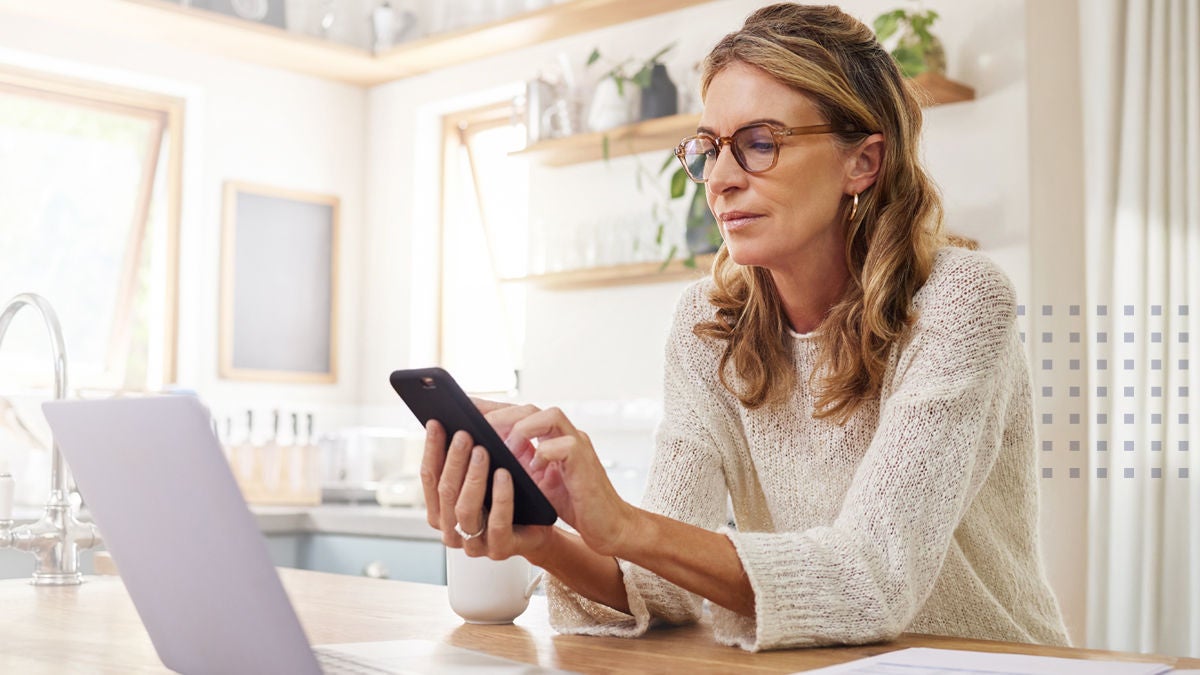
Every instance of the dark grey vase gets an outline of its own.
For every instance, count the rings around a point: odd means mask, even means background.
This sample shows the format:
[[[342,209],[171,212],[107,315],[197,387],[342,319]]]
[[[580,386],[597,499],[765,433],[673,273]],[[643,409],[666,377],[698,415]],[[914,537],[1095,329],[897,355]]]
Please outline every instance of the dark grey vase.
[[[676,85],[672,82],[666,69],[663,64],[656,64],[651,71],[650,85],[641,92],[640,119],[649,119],[677,114],[678,109],[678,91]]]

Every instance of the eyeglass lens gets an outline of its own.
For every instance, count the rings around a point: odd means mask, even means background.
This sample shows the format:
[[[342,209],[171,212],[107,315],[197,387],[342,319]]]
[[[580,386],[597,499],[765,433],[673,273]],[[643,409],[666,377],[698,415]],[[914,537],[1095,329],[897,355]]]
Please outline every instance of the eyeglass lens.
[[[770,127],[763,125],[757,125],[739,129],[728,140],[736,160],[743,170],[754,173],[765,171],[773,166],[777,155],[777,143]],[[685,168],[693,180],[706,181],[710,175],[720,151],[718,144],[711,136],[695,136],[684,141],[682,157]]]

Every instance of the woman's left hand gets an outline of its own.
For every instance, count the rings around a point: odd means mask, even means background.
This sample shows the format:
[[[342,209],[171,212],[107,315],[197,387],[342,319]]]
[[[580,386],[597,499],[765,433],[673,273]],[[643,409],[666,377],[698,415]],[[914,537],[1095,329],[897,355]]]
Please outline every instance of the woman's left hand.
[[[637,510],[618,495],[598,457],[587,434],[577,429],[559,408],[539,409],[531,405],[497,407],[486,412],[486,417],[556,509],[560,517],[577,531],[589,547],[600,554],[613,555],[630,532]]]

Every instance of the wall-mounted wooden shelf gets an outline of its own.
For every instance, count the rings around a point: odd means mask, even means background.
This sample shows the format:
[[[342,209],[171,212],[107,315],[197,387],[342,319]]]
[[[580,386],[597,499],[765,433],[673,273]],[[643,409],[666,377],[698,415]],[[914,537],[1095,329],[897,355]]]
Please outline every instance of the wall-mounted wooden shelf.
[[[699,114],[684,114],[652,119],[602,132],[592,132],[541,141],[513,154],[526,157],[543,165],[555,167],[602,159],[604,155],[604,138],[608,138],[609,154],[610,158],[645,152],[667,150],[673,147],[684,137],[695,133],[699,118]]]
[[[672,260],[665,268],[661,262],[647,262],[555,272],[507,279],[502,281],[513,283],[529,283],[542,288],[557,290],[589,288],[686,280],[700,278],[710,272],[715,254],[708,254],[695,257],[695,267],[686,267],[682,259]]]
[[[528,158],[544,166],[557,167],[598,160],[604,157],[605,138],[608,138],[608,156],[612,158],[639,153],[670,149],[683,138],[694,133],[700,121],[699,114],[683,114],[647,120],[601,132],[592,132],[540,141],[512,155]],[[936,74],[926,73],[912,79],[925,94],[927,107],[974,99],[973,88]]]
[[[365,87],[449,66],[461,64],[547,41],[709,2],[705,0],[572,0],[479,26],[420,39],[375,56],[367,51],[206,10],[197,9],[164,0],[0,0],[0,11],[74,23],[111,34],[161,42]]]
[[[928,95],[928,101],[922,103],[927,107],[971,100],[975,99],[975,90],[971,87],[938,74],[926,72],[916,76],[911,80]]]

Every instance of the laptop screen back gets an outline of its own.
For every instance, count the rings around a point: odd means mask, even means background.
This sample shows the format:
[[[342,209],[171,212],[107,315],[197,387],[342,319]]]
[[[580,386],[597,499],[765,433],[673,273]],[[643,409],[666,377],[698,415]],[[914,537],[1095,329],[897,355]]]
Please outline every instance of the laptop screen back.
[[[318,666],[273,565],[256,522],[245,503],[212,428],[210,412],[192,396],[167,396],[96,401],[52,401],[42,405],[51,429],[160,658],[167,667],[183,673],[320,673]]]

